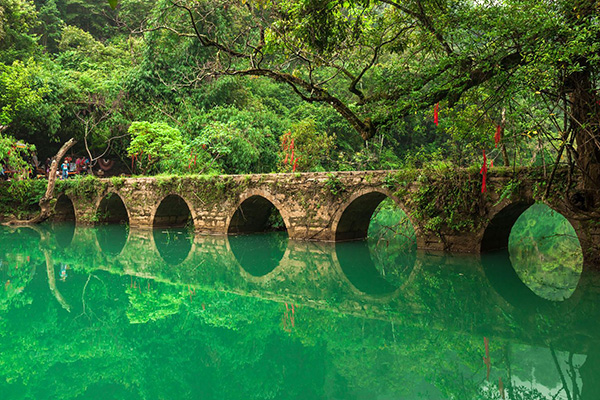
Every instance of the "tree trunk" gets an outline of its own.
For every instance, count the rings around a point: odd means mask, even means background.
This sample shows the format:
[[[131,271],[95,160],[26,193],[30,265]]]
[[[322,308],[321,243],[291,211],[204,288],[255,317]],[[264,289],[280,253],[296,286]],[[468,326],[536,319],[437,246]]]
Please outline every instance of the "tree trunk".
[[[588,58],[582,56],[574,60],[581,68],[566,77],[565,87],[571,103],[569,117],[569,122],[573,130],[577,151],[577,163],[583,175],[585,189],[592,191],[600,191],[600,128],[599,124],[600,110],[597,92],[592,77],[593,69]],[[575,0],[571,8],[567,8],[567,16],[574,25],[582,25],[589,22],[591,18],[595,18],[597,14],[597,0]]]
[[[46,267],[49,287],[51,292],[54,296],[58,302],[65,310],[69,312],[71,311],[71,307],[61,294],[56,285],[56,281],[55,277],[54,266],[52,259],[48,250],[44,250],[44,252],[46,263]]]
[[[37,224],[45,221],[53,214],[54,208],[51,200],[54,198],[54,193],[56,181],[56,175],[59,163],[66,154],[66,152],[77,142],[72,138],[62,146],[52,161],[48,179],[48,183],[46,191],[44,195],[39,201],[40,209],[40,213],[32,219],[28,220],[13,220],[8,222],[9,225],[20,225]]]
[[[578,156],[578,164],[583,173],[584,185],[586,189],[595,190],[600,190],[600,128],[598,125],[598,118],[600,115],[596,101],[596,97],[593,92],[591,85],[589,74],[579,73],[575,73],[582,79],[575,83],[576,86],[570,97],[572,105],[571,119],[571,123],[573,127]]]

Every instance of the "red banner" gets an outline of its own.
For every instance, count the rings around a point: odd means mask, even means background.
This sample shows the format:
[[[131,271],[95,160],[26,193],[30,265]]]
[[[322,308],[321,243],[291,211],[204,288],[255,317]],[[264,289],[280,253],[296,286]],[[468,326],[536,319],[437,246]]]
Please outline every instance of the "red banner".
[[[481,193],[485,193],[486,191],[486,181],[488,168],[487,167],[487,159],[486,154],[484,149],[483,151],[483,165],[480,171],[480,173],[483,177],[482,182],[482,186]]]

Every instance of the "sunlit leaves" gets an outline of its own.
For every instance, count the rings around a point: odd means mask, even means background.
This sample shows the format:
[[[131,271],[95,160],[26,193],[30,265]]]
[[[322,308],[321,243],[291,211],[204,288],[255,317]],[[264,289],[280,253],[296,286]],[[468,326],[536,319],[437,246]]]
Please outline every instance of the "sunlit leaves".
[[[0,125],[9,125],[15,117],[23,111],[37,107],[40,103],[44,94],[48,91],[47,87],[39,82],[38,77],[40,70],[37,64],[31,60],[26,63],[16,61],[10,66],[0,64]]]

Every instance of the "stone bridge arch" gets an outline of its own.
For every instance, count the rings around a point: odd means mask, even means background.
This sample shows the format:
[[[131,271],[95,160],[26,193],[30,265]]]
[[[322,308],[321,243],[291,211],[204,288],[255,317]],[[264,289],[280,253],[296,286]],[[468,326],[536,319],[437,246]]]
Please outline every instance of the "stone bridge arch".
[[[226,233],[232,234],[239,233],[263,232],[266,224],[271,212],[275,209],[280,215],[285,225],[285,229],[291,238],[293,227],[291,223],[291,214],[282,203],[278,200],[276,196],[265,190],[261,189],[253,189],[245,192],[241,195],[233,210],[229,211],[225,226],[226,226]]]
[[[503,202],[499,205],[494,207],[490,213],[489,222],[482,227],[481,239],[479,248],[481,255],[481,261],[484,273],[493,289],[511,305],[518,308],[543,309],[562,309],[566,312],[579,303],[585,289],[586,283],[585,275],[587,275],[590,258],[586,259],[586,252],[584,243],[588,240],[580,220],[576,219],[565,207],[563,203],[553,202],[540,202],[567,219],[575,231],[583,254],[583,270],[575,290],[569,297],[562,301],[552,301],[539,296],[528,287],[519,276],[513,265],[508,251],[509,239],[511,231],[519,217],[532,206],[537,203],[530,197],[523,197],[519,201],[511,202]],[[497,266],[505,266],[501,268]]]
[[[414,228],[417,240],[419,240],[419,233],[418,226],[412,218],[407,208],[400,199],[387,189],[378,187],[371,187],[358,190],[351,195],[338,209],[333,217],[331,228],[333,241],[342,241],[361,240],[366,238],[370,222],[374,212],[381,202],[388,198],[392,199],[399,208],[404,212]]]
[[[65,193],[63,193],[58,196],[54,209],[54,215],[52,219],[55,222],[73,221],[74,223],[77,219],[77,215],[74,202],[72,198]]]
[[[118,192],[117,190],[109,190],[97,199],[95,206],[97,221],[97,223],[127,223],[131,220],[130,211],[123,198]]]
[[[193,203],[186,199],[182,193],[171,192],[160,198],[154,206],[150,215],[150,226],[155,227],[161,227],[165,228],[170,227],[183,227],[191,222],[194,227],[197,218],[196,213],[192,205]]]
[[[489,222],[482,227],[481,238],[479,249],[480,253],[485,253],[508,248],[508,242],[511,231],[518,218],[528,209],[537,202],[531,197],[523,197],[519,201],[511,202],[503,202],[496,206],[494,206],[489,214]],[[568,207],[564,201],[545,201],[539,203],[547,206],[555,212],[563,216],[571,225],[574,229],[582,249],[584,258],[584,265],[592,263],[594,254],[586,250],[591,249],[593,244],[590,235],[587,231],[589,219],[580,217],[582,216]]]

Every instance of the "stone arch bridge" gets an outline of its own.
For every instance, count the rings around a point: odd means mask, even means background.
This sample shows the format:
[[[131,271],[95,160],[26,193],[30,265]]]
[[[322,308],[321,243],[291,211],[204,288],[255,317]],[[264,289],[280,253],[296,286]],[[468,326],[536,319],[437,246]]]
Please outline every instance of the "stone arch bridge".
[[[358,240],[365,238],[373,211],[384,199],[390,198],[404,210],[415,228],[418,249],[426,250],[477,253],[507,248],[510,231],[519,216],[533,203],[540,200],[545,189],[543,179],[536,179],[536,171],[498,170],[487,175],[487,192],[481,193],[481,176],[478,172],[464,170],[427,173],[420,171],[372,171],[171,177],[122,178],[70,181],[58,196],[55,219],[75,219],[78,224],[102,222],[127,222],[133,227],[144,228],[192,225],[196,232],[206,234],[222,234],[264,231],[270,216],[275,210],[279,212],[291,239],[322,241]],[[552,189],[543,202],[566,217],[575,229],[582,247],[585,265],[600,266],[600,193],[583,190],[580,185],[568,185],[567,173],[559,171]]]

